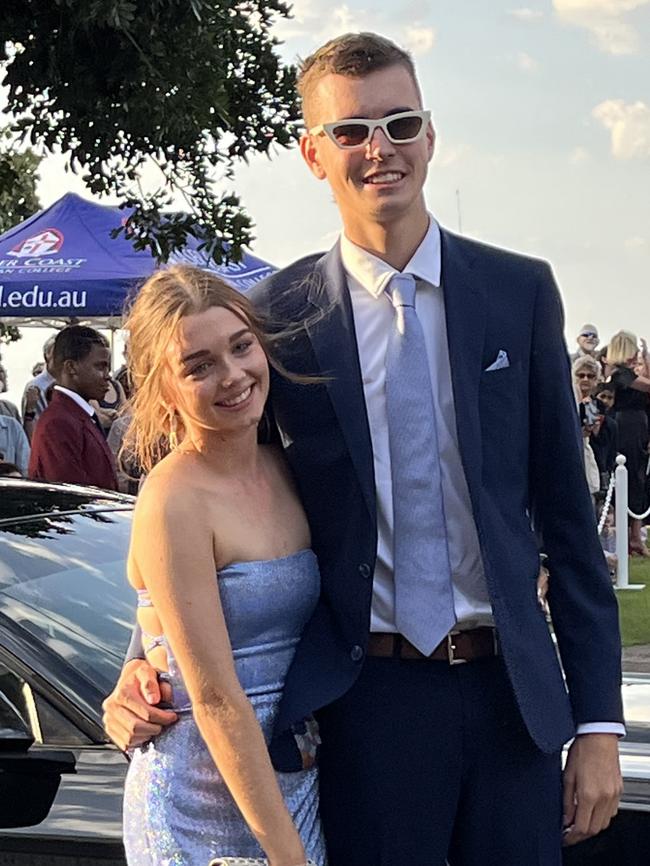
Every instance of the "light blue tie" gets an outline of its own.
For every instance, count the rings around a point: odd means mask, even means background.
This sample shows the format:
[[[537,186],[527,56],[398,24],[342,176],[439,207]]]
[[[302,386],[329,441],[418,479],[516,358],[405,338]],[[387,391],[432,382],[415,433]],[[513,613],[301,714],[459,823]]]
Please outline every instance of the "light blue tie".
[[[386,289],[395,309],[395,326],[389,338],[386,359],[386,400],[391,466],[394,518],[393,538],[395,599],[395,622],[399,632],[423,653],[428,656],[454,626],[455,618],[441,479],[437,432],[430,375],[423,330],[415,309],[416,280],[410,274],[395,274]]]

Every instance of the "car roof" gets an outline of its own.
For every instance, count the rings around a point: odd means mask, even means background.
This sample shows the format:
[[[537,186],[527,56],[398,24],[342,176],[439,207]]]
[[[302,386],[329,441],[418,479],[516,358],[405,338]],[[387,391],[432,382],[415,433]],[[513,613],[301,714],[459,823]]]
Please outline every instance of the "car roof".
[[[0,524],[31,517],[41,517],[49,514],[93,510],[117,510],[132,509],[136,498],[123,494],[92,487],[86,487],[75,485],[33,481],[22,479],[0,477]]]

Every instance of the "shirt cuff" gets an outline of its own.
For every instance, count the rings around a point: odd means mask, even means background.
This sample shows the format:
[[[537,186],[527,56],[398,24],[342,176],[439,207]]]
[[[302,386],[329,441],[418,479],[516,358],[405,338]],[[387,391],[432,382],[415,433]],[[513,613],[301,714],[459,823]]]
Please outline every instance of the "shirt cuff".
[[[627,733],[624,725],[619,723],[605,722],[592,722],[590,723],[584,723],[577,726],[576,735],[591,734],[599,733],[614,734],[620,737],[624,737]]]

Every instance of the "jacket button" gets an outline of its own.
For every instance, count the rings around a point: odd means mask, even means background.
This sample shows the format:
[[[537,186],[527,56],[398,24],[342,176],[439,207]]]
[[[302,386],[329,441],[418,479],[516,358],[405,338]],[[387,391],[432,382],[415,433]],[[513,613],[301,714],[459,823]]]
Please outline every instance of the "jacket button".
[[[366,579],[371,576],[371,571],[370,567],[367,563],[363,563],[358,566],[358,571],[361,576]]]
[[[352,647],[350,655],[351,659],[355,662],[360,661],[363,657],[364,653],[362,647],[358,645]]]

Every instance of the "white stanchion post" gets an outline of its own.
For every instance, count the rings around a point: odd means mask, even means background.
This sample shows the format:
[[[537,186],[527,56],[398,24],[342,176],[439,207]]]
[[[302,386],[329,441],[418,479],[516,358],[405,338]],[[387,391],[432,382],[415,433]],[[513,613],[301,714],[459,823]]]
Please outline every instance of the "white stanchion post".
[[[617,573],[616,589],[626,589],[629,585],[628,538],[628,522],[627,518],[628,496],[628,473],[625,465],[626,457],[618,453],[616,460],[615,481],[615,513],[616,535]]]
[[[645,584],[629,584],[628,526],[628,473],[625,465],[626,459],[624,455],[618,454],[616,460],[617,466],[615,472],[615,511],[616,533],[617,579],[615,586],[615,590],[641,590],[645,588]]]

